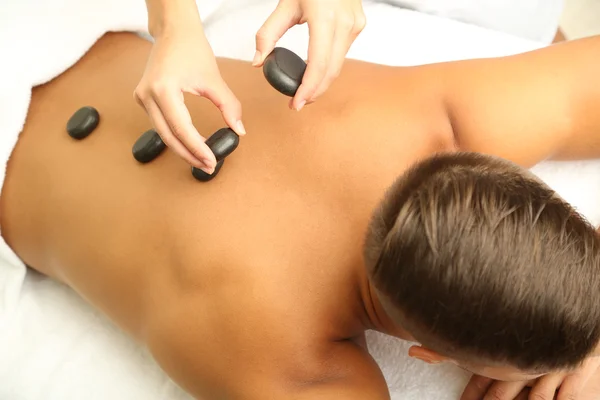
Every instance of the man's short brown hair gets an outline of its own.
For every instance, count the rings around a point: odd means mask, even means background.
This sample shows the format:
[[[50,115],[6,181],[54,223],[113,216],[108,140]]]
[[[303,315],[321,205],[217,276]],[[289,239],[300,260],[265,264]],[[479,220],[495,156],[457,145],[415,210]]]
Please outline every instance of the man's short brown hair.
[[[440,154],[420,162],[401,177],[390,189],[372,219],[365,245],[365,255],[371,281],[384,300],[403,316],[401,323],[423,344],[447,355],[468,357],[509,364],[524,370],[553,370],[574,367],[592,353],[600,338],[600,246],[598,234],[590,224],[552,190],[526,170],[503,159],[472,153]]]

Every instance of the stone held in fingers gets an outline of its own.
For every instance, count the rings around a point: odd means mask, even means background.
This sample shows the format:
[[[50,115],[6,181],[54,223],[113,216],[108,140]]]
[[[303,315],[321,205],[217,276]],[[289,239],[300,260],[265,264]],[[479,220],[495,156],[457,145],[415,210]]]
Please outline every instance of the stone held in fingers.
[[[216,177],[220,170],[224,162],[224,159],[222,159],[218,161],[212,174],[209,174],[200,169],[196,168],[197,167],[192,167],[192,174],[195,179],[199,181],[206,182],[210,181],[211,180],[215,177]]]
[[[85,106],[77,110],[68,121],[66,128],[68,134],[73,138],[79,140],[83,139],[93,132],[98,125],[100,120],[100,116],[97,110],[93,107],[89,106]]]
[[[135,143],[132,149],[133,156],[139,163],[147,163],[153,160],[161,154],[166,147],[159,134],[155,130],[151,129],[142,134]]]
[[[221,161],[222,160],[233,152],[237,147],[239,143],[239,137],[232,129],[228,128],[222,128],[209,137],[205,142],[207,146],[211,149],[217,161]]]
[[[304,60],[290,50],[280,47],[276,47],[266,58],[263,65],[263,72],[266,79],[273,87],[281,93],[288,96],[293,97],[301,84],[307,66]]]

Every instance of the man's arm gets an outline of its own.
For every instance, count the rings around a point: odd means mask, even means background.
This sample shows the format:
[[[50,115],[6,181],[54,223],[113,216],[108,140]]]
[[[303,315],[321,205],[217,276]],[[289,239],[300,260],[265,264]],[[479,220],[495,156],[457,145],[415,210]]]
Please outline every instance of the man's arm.
[[[439,77],[457,148],[464,151],[473,151],[501,156],[525,166],[530,166],[549,158],[566,160],[600,157],[600,36],[563,43],[535,51],[502,58],[473,60],[445,63],[432,67],[438,69]]]

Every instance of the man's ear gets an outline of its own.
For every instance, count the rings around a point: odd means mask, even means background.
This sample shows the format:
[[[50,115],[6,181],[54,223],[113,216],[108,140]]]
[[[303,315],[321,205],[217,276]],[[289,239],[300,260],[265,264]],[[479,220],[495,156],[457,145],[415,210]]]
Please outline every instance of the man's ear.
[[[420,359],[420,360],[430,364],[437,364],[445,362],[452,361],[447,357],[443,356],[436,352],[425,347],[421,346],[411,346],[408,353],[409,357]]]

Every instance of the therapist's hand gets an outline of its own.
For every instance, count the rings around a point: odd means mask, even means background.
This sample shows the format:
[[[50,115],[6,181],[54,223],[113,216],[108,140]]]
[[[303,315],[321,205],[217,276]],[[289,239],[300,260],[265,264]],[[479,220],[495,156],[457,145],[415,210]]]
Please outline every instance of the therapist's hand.
[[[197,23],[182,23],[171,29],[166,29],[157,35],[143,76],[134,93],[135,100],[146,110],[153,125],[166,145],[190,164],[211,174],[216,165],[215,156],[205,143],[203,138],[194,126],[189,112],[184,103],[184,92],[207,98],[220,110],[227,125],[240,135],[246,134],[241,119],[241,104],[222,78],[211,48],[198,21]]]
[[[256,54],[252,65],[260,66],[275,47],[277,42],[290,27],[299,24],[308,23],[310,37],[309,42],[307,66],[302,83],[289,105],[294,109],[299,110],[306,104],[314,101],[325,92],[333,81],[340,73],[347,53],[350,47],[365,26],[366,22],[361,0],[280,0],[277,7],[257,33],[256,38]]]

